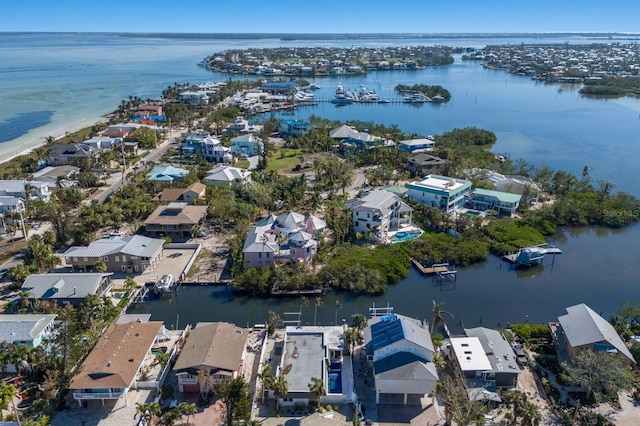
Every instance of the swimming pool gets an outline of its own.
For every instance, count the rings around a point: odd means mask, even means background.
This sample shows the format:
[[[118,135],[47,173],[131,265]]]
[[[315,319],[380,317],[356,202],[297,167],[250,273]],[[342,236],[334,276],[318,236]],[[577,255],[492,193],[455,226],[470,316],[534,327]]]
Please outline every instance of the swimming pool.
[[[328,394],[342,394],[342,379],[341,364],[331,364],[329,368],[329,372],[328,376],[329,380],[328,387]]]
[[[409,241],[418,237],[422,234],[420,231],[414,231],[416,230],[412,231],[402,231],[398,232],[393,236],[391,240],[393,243]]]

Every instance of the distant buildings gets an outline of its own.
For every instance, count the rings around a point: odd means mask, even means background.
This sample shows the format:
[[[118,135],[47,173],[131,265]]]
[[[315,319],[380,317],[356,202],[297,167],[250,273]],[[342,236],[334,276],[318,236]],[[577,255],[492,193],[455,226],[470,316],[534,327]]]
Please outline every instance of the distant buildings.
[[[425,205],[437,208],[446,212],[450,212],[463,205],[466,198],[470,193],[472,185],[470,181],[438,175],[428,175],[423,180],[412,182],[405,185],[408,189],[407,196]]]

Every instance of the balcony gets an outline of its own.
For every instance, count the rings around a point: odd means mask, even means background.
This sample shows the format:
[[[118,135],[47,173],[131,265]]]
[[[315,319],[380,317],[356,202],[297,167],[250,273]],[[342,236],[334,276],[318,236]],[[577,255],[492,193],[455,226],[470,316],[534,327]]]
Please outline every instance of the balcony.
[[[124,397],[124,391],[119,392],[114,392],[94,393],[90,393],[74,392],[72,397],[76,400],[85,400],[108,399],[118,399]]]

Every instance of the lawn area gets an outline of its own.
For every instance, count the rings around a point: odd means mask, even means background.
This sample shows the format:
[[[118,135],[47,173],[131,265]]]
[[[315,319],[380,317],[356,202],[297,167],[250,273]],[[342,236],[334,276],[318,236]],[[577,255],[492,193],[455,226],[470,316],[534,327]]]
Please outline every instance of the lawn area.
[[[249,160],[238,160],[234,165],[234,167],[245,169],[249,169],[247,168],[251,165],[250,164]]]
[[[0,243],[0,264],[2,264],[16,255],[23,251],[27,246],[27,242],[23,239],[19,239],[14,242],[11,242],[10,239],[3,239]]]
[[[301,161],[301,157],[305,157],[301,149],[296,149],[276,147],[274,148],[273,153],[268,159],[267,168],[270,170],[279,171],[285,169],[288,171],[298,164],[304,164],[304,160]]]

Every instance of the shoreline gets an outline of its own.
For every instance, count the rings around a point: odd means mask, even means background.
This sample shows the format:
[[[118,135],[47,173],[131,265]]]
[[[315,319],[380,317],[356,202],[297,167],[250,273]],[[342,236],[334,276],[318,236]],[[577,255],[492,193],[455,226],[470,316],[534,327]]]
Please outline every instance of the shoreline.
[[[113,113],[109,113],[98,118],[87,120],[80,120],[75,126],[72,122],[71,125],[56,125],[52,123],[31,130],[24,135],[10,141],[0,144],[0,164],[6,163],[20,157],[26,156],[33,152],[36,148],[46,145],[45,137],[53,136],[55,141],[62,139],[67,135],[105,122],[109,120],[108,116]],[[45,132],[42,130],[53,125],[55,127],[52,132]],[[38,134],[47,134],[47,136],[42,136]],[[28,139],[23,142],[20,139]],[[37,143],[34,141],[41,139]],[[32,135],[30,133],[38,133]],[[28,147],[23,147],[28,144]]]

